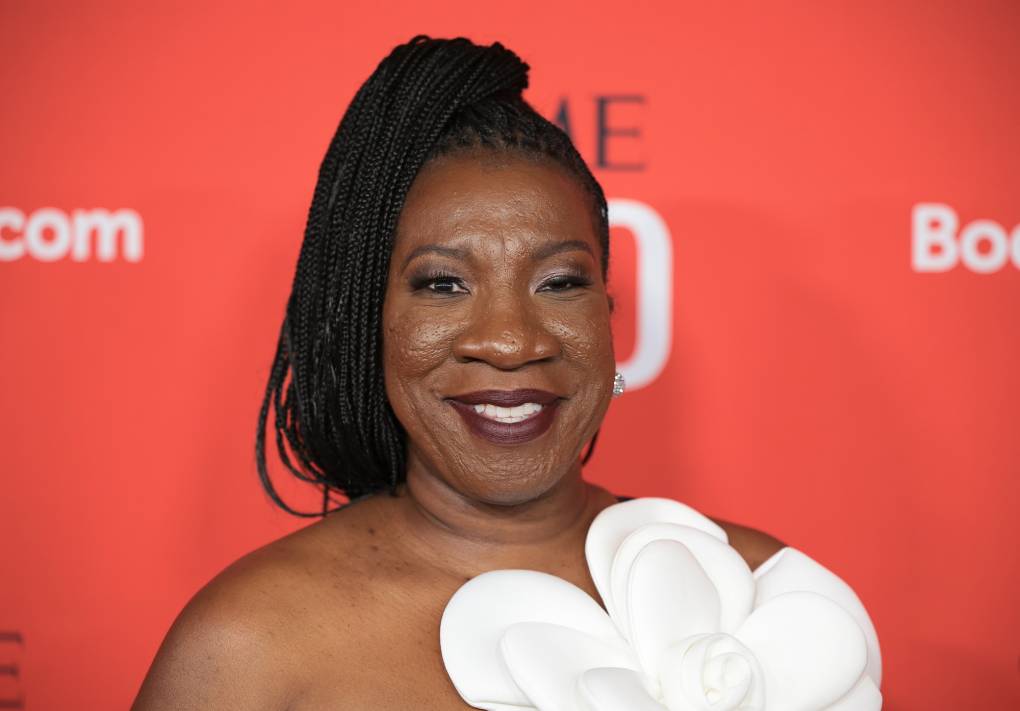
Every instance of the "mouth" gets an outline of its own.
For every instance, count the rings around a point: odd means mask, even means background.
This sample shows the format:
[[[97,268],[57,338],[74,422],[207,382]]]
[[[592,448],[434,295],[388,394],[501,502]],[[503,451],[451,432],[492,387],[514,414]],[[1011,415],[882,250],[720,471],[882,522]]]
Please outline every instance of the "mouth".
[[[506,445],[519,444],[530,441],[540,436],[551,427],[561,398],[554,394],[541,390],[525,389],[510,391],[491,390],[472,392],[445,399],[457,411],[473,434],[494,443]]]

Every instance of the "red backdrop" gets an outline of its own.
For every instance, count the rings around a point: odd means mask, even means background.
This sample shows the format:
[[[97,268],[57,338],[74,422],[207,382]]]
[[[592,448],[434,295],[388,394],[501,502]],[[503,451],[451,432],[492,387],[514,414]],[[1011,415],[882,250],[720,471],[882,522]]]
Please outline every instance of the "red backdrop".
[[[613,201],[618,353],[637,387],[613,404],[589,476],[622,494],[675,496],[708,513],[765,529],[827,564],[855,586],[873,616],[883,645],[887,709],[1006,708],[1020,701],[1017,524],[1020,391],[1020,44],[1020,10],[1014,2],[816,3],[536,2],[399,2],[292,3],[270,10],[248,4],[2,3],[0,178],[0,382],[5,414],[0,522],[0,658],[18,665],[0,676],[0,699],[23,699],[25,709],[124,708],[129,704],[170,621],[196,590],[236,557],[303,524],[272,508],[256,482],[253,451],[254,424],[320,158],[355,89],[391,47],[417,33],[503,41],[532,64],[532,103],[565,121]],[[286,486],[295,500],[313,506],[317,497]]]

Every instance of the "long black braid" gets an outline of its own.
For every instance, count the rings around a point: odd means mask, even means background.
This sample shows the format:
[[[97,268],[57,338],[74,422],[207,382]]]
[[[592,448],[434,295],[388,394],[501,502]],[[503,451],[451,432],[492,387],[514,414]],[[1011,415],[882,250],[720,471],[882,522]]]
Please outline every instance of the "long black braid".
[[[290,296],[259,417],[256,450],[257,467],[263,486],[276,505],[297,516],[320,516],[327,512],[332,490],[351,499],[384,490],[394,490],[404,477],[406,435],[387,402],[383,378],[381,317],[391,250],[398,217],[412,182],[424,164],[436,156],[477,149],[505,151],[554,160],[575,175],[591,199],[593,219],[601,244],[603,277],[608,267],[608,220],[604,193],[565,133],[537,113],[520,95],[528,83],[528,65],[498,42],[483,48],[463,38],[444,40],[418,36],[393,50],[360,88],[341,121],[321,164]],[[323,512],[306,513],[290,508],[276,491],[267,469],[265,436],[270,407],[276,413],[273,425],[280,460],[296,477],[323,488]]]

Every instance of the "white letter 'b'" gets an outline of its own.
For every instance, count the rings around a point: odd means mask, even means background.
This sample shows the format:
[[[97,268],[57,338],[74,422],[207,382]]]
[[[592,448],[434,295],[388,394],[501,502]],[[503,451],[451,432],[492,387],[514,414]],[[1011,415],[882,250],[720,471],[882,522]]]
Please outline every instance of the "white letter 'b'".
[[[958,218],[954,210],[947,205],[938,203],[922,203],[914,206],[912,214],[912,265],[915,272],[940,272],[949,270],[958,262],[958,246],[955,240],[955,236],[958,225]],[[932,251],[935,246],[942,248],[939,252]]]

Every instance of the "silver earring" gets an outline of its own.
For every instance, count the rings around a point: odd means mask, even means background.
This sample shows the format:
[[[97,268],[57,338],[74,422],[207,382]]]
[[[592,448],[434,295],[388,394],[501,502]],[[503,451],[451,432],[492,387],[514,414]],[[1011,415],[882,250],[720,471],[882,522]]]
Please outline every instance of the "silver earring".
[[[625,390],[625,379],[621,372],[616,372],[614,379],[612,395],[615,398],[623,394]]]

